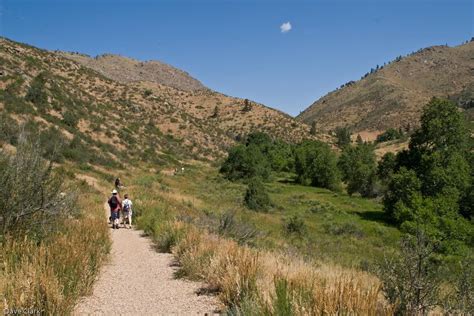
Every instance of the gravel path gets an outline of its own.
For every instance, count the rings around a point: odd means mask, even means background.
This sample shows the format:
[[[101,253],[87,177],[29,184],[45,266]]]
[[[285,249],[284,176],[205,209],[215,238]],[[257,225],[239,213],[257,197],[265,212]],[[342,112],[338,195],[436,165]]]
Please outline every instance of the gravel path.
[[[173,258],[171,254],[158,253],[153,248],[150,239],[141,236],[142,232],[132,229],[121,228],[117,230],[111,230],[112,248],[109,263],[103,267],[99,277],[94,286],[93,294],[79,302],[75,310],[75,315],[89,314],[100,315],[109,315],[113,314],[130,315],[213,315],[218,305],[215,297],[204,295],[199,296],[195,293],[204,285],[198,283],[174,278],[173,274],[176,269],[173,265]]]

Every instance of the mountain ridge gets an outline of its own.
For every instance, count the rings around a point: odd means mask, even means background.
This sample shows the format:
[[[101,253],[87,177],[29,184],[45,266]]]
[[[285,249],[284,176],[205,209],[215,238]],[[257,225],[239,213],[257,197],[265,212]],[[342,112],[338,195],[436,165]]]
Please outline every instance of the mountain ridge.
[[[320,98],[298,115],[297,119],[311,125],[314,120],[321,130],[329,131],[339,127],[350,127],[354,132],[367,131],[381,131],[391,128],[412,128],[418,125],[419,118],[423,107],[432,97],[440,97],[449,98],[461,104],[461,96],[467,96],[470,101],[474,95],[474,42],[467,43],[453,47],[439,46],[433,46],[422,49],[405,57],[399,57],[385,66],[373,70],[357,81],[350,81],[339,88]]]
[[[200,81],[193,77],[187,72],[161,61],[155,60],[142,61],[132,58],[116,54],[106,53],[92,57],[86,54],[58,51],[54,51],[62,56],[75,61],[87,67],[95,70],[109,78],[124,83],[129,83],[139,81],[149,81],[173,87],[180,90],[188,91],[207,90],[208,88],[203,85]]]

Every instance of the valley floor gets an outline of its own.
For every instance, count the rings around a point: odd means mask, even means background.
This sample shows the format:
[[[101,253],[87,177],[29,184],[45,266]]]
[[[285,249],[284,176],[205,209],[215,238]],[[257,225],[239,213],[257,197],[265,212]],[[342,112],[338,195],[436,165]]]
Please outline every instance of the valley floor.
[[[202,284],[175,278],[174,273],[177,269],[174,264],[173,255],[157,252],[148,238],[144,237],[142,231],[127,229],[111,230],[112,246],[109,263],[103,267],[99,277],[94,286],[93,294],[80,301],[75,310],[75,315],[90,314],[108,315],[113,314],[129,315],[131,314],[140,315],[173,314],[177,315],[190,314],[212,314],[218,306],[216,297],[196,294],[201,289]]]

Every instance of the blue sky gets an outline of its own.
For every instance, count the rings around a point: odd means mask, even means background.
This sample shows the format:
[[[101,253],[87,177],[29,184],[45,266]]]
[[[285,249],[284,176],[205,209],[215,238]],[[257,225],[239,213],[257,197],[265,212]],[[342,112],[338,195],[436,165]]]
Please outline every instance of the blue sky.
[[[474,36],[474,2],[457,0],[327,0],[323,1],[273,0],[166,0],[160,1],[126,0],[0,0],[0,35],[43,48],[83,52],[91,55],[115,53],[143,60],[157,59],[187,71],[210,88],[229,95],[255,100],[293,115],[297,115],[315,100],[349,80],[357,79],[372,67],[426,46],[442,44],[456,45]],[[291,25],[290,31],[282,32],[280,26],[288,21]]]

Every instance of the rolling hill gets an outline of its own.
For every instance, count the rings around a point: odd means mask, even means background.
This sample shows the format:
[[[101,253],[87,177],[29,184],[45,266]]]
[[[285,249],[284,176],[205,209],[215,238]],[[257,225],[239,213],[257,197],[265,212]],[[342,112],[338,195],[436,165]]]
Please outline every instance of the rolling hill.
[[[474,41],[454,47],[440,46],[429,47],[418,51],[405,57],[399,57],[385,66],[374,69],[360,80],[348,82],[339,89],[329,93],[315,102],[296,118],[310,125],[314,120],[320,130],[325,131],[332,130],[337,127],[349,127],[355,132],[378,132],[391,128],[412,128],[417,125],[423,106],[433,97],[443,97],[452,99],[465,108],[472,108],[474,97]]]
[[[176,157],[213,160],[223,156],[227,148],[239,138],[253,131],[263,131],[280,138],[294,142],[310,137],[308,126],[281,112],[247,100],[227,96],[207,89],[183,72],[172,68],[173,77],[185,90],[174,87],[173,80],[168,81],[158,69],[169,67],[155,62],[142,63],[144,71],[137,74],[136,69],[142,67],[139,62],[126,58],[109,55],[92,60],[92,67],[88,62],[88,57],[44,50],[2,38],[0,48],[0,60],[2,67],[0,74],[0,111],[3,123],[3,140],[7,139],[6,134],[13,133],[10,128],[33,119],[38,130],[55,134],[69,149],[68,159],[72,154],[85,156],[83,163],[100,163],[127,161],[131,159],[160,161]],[[120,78],[120,73],[128,73]]]

